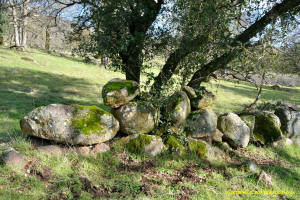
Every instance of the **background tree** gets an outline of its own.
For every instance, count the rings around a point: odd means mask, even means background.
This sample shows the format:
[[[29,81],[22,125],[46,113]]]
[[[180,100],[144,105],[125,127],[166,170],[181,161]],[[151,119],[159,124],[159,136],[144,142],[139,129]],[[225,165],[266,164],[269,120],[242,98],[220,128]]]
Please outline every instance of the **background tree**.
[[[215,71],[226,67],[232,60],[241,55],[245,47],[251,46],[253,37],[259,38],[257,34],[264,34],[271,24],[277,24],[283,28],[294,22],[294,16],[299,13],[300,0],[284,0],[280,2],[270,0],[262,2],[249,0],[241,1],[217,1],[168,0],[148,1],[128,0],[120,2],[112,0],[65,1],[56,1],[67,7],[74,5],[81,4],[83,11],[78,17],[77,34],[84,29],[91,29],[91,41],[85,51],[104,54],[111,58],[114,67],[121,69],[126,74],[126,78],[140,82],[140,76],[144,69],[143,62],[149,58],[156,56],[168,46],[168,57],[160,72],[155,78],[151,89],[152,93],[160,93],[161,89],[169,82],[175,72],[182,71],[187,71],[185,80],[189,86],[197,87]],[[240,29],[235,28],[235,24],[240,24]],[[168,44],[168,37],[173,39]]]

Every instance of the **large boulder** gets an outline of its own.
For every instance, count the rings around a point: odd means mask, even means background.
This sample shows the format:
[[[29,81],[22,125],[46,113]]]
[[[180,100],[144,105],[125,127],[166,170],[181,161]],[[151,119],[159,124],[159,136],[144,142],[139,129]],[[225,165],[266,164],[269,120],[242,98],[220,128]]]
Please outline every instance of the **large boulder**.
[[[135,98],[140,92],[139,87],[137,82],[129,80],[124,80],[117,78],[110,80],[108,83],[103,86],[102,92],[102,96],[104,104],[113,108],[117,108],[121,106],[122,105],[126,104]]]
[[[283,133],[287,134],[287,136],[291,137],[295,137],[299,135],[300,135],[300,111],[297,111],[289,109],[281,108],[279,108],[275,110],[275,116],[276,114],[279,118],[281,122],[281,129]]]
[[[223,138],[229,142],[232,146],[237,147],[245,147],[248,145],[250,138],[250,130],[248,126],[246,124],[239,116],[234,113],[229,113],[227,114],[219,117],[218,122],[218,129],[222,132],[224,133]]]
[[[159,120],[159,111],[156,109],[151,105],[145,102],[131,102],[127,104],[122,106],[115,111],[115,115],[118,120],[119,120],[120,124],[120,128],[122,132],[128,134],[128,135],[135,134],[145,134],[151,132],[155,127]]]
[[[170,96],[167,103],[165,112],[164,114],[167,118],[169,120],[176,126],[184,124],[186,119],[188,115],[191,111],[191,108],[190,101],[186,93],[182,91],[177,91],[179,92],[175,92],[172,96]]]
[[[255,125],[253,134],[254,138],[255,141],[260,143],[263,144],[269,144],[282,138],[282,133],[280,127],[280,121],[278,117],[274,114],[270,112],[261,112],[255,114]]]
[[[188,95],[190,99],[192,111],[193,110],[203,109],[208,107],[212,105],[215,99],[215,95],[211,92],[202,87],[198,89],[194,89],[190,87],[186,86],[183,89]]]
[[[164,145],[162,139],[158,136],[152,135],[138,134],[134,134],[136,135],[129,136],[125,145],[128,151],[134,153],[139,153],[137,154],[143,153],[148,154],[152,156],[155,156],[163,151],[164,147]]]
[[[84,145],[88,145],[105,142],[113,138],[119,130],[119,123],[112,114],[96,106],[65,105],[61,104],[52,104],[47,106],[43,106],[35,109],[29,113],[19,122],[23,133],[29,135],[51,140],[62,143],[75,145],[79,144]]]
[[[214,135],[217,129],[217,117],[215,113],[210,109],[205,109],[197,111],[191,112],[188,116],[186,120],[185,129],[187,136],[191,136],[193,138],[212,138]]]

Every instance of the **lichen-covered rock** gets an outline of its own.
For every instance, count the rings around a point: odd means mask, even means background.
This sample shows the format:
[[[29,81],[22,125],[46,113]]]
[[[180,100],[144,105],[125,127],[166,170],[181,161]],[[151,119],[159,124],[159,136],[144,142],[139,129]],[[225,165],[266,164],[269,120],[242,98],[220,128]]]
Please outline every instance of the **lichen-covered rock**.
[[[215,95],[211,92],[207,90],[203,87],[199,88],[201,89],[195,89],[196,97],[190,98],[191,103],[191,107],[193,111],[195,110],[202,109],[206,108],[210,106],[214,103],[215,97]]]
[[[165,113],[164,114],[167,118],[169,120],[176,126],[184,124],[186,119],[188,115],[191,111],[190,101],[186,93],[182,91],[178,91],[180,92],[175,92],[168,100]]]
[[[250,130],[250,138],[253,138],[253,134],[255,123],[255,117],[254,115],[246,114],[244,115],[240,115],[240,117],[246,124],[249,128]]]
[[[103,86],[102,92],[102,96],[104,104],[113,108],[117,108],[123,105],[128,103],[136,97],[140,92],[139,87],[137,82],[129,80],[123,80],[118,78],[114,78],[116,79],[113,79]]]
[[[112,114],[96,106],[65,105],[61,104],[52,104],[47,106],[43,106],[35,109],[26,115],[20,122],[22,132],[28,135],[63,143],[77,145],[75,144],[88,145],[100,143],[110,140],[115,136],[119,129],[119,123]]]
[[[172,152],[176,152],[181,153],[184,151],[184,147],[174,136],[170,135],[169,134],[166,138],[165,143],[166,147]]]
[[[299,135],[300,135],[300,111],[297,111],[289,109],[281,108],[279,108],[275,110],[275,115],[278,116],[281,122],[281,129],[283,133],[287,134],[288,137],[295,137]]]
[[[210,109],[205,109],[197,111],[191,112],[188,116],[186,120],[185,129],[187,136],[191,136],[193,138],[207,138],[207,137],[211,138],[215,134],[217,126],[217,117],[215,113]]]
[[[229,113],[227,114],[219,117],[218,122],[218,127],[220,131],[224,134],[223,138],[227,140],[232,146],[237,147],[245,147],[248,145],[250,138],[250,130],[249,128],[243,120],[237,115],[233,113]]]
[[[115,115],[118,120],[119,120],[120,124],[120,130],[124,133],[129,134],[127,135],[136,134],[145,134],[150,132],[154,129],[157,124],[159,120],[159,113],[158,109],[156,109],[151,105],[145,102],[131,102],[127,104],[122,106],[115,111]]]
[[[208,157],[207,156],[208,149],[207,147],[207,143],[203,142],[205,141],[195,140],[189,140],[188,143],[188,147],[190,152],[196,153],[199,157],[204,158]]]
[[[136,134],[131,136],[130,136],[129,140],[125,145],[128,151],[134,153],[139,153],[137,154],[143,153],[148,154],[152,156],[155,156],[163,151],[164,147],[164,145],[161,138],[159,136],[151,135],[140,134]]]
[[[253,135],[255,141],[260,143],[263,144],[269,144],[282,138],[282,133],[280,127],[280,121],[278,117],[274,114],[269,112],[262,112],[254,114],[256,118],[255,121],[255,125]]]

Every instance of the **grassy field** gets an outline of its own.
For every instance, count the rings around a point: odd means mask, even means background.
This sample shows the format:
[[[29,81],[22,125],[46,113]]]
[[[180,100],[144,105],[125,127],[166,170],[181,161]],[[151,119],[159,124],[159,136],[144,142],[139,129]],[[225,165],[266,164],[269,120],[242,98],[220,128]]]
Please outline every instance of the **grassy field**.
[[[150,158],[143,156],[128,154],[119,148],[115,148],[110,152],[94,157],[83,157],[71,152],[61,157],[48,156],[39,154],[30,141],[20,132],[19,121],[25,114],[39,106],[54,103],[94,105],[102,107],[101,90],[103,85],[112,78],[125,76],[120,73],[107,70],[103,67],[84,63],[78,59],[48,54],[42,51],[31,49],[24,53],[20,53],[2,48],[0,48],[0,136],[9,136],[11,145],[20,152],[26,155],[33,164],[35,172],[27,176],[21,171],[0,166],[0,199],[103,199],[246,199],[300,199],[300,148],[293,146],[288,147],[266,148],[257,147],[250,145],[245,149],[236,151],[236,154],[211,162],[188,155],[179,156],[170,154],[165,154],[155,158]],[[252,102],[257,94],[254,87],[245,83],[238,83],[226,81],[207,83],[206,87],[218,96],[213,108],[218,114],[241,109],[243,104]],[[281,100],[300,104],[300,88],[284,88],[279,91],[266,86],[263,90],[262,101],[274,101]],[[253,159],[268,173],[272,176],[273,188],[269,188],[258,180],[257,176],[249,172],[245,172],[235,165],[247,159]],[[230,195],[225,193],[230,190],[255,190],[259,191],[268,190],[292,191],[296,194],[274,195]],[[48,174],[47,178],[43,178],[43,174]]]

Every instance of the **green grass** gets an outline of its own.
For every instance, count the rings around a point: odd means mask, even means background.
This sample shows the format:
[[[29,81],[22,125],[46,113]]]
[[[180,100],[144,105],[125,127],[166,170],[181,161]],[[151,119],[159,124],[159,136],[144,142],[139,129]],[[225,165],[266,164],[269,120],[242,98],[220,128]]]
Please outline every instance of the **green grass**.
[[[105,199],[182,199],[186,198],[195,199],[275,199],[279,196],[265,195],[228,195],[225,191],[234,190],[273,190],[292,191],[297,194],[283,195],[283,199],[300,199],[300,148],[293,146],[286,148],[263,148],[250,145],[246,149],[236,151],[235,155],[228,156],[221,160],[210,161],[199,158],[195,155],[188,155],[166,154],[153,158],[123,152],[123,147],[116,147],[111,151],[100,155],[89,157],[82,157],[72,151],[60,157],[39,154],[29,139],[20,133],[19,121],[25,114],[39,106],[54,103],[96,105],[103,108],[101,94],[102,86],[114,77],[125,78],[121,73],[109,71],[102,67],[83,63],[80,59],[50,55],[42,51],[31,49],[24,53],[20,53],[2,48],[0,48],[0,136],[7,136],[11,138],[10,143],[14,148],[26,156],[31,162],[31,173],[25,176],[25,172],[0,166],[0,200],[17,199]],[[206,83],[208,89],[212,90],[217,96],[213,109],[218,113],[240,110],[243,104],[252,102],[257,94],[255,88],[248,84],[225,81]],[[294,103],[300,104],[300,88],[287,88],[283,91],[276,91],[267,86],[264,88],[261,101],[273,101],[282,100]],[[250,158],[257,161],[260,167],[272,176],[273,188],[269,188],[258,180],[257,175],[242,170],[234,165]],[[38,174],[44,174],[48,172],[45,167],[51,168],[49,178],[44,179]],[[89,188],[87,182],[81,178],[86,177],[93,187]],[[22,57],[32,58],[33,62],[28,59],[22,59]]]

